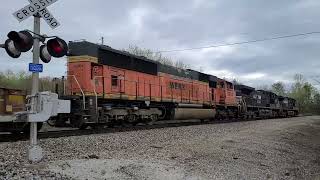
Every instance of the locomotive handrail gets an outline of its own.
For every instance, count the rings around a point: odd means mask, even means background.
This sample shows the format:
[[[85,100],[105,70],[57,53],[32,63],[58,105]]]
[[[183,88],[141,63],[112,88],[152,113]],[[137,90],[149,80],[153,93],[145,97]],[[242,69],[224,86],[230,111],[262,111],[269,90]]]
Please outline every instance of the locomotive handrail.
[[[94,76],[91,82],[92,83],[95,96],[95,99],[96,103],[95,101],[96,114],[98,114],[98,95],[96,91],[96,89],[95,82],[96,78],[104,78],[104,76]]]
[[[85,95],[77,79],[75,75],[67,75],[67,77],[73,77],[77,84],[81,92],[83,100],[83,109],[87,108],[86,107],[85,102]],[[65,83],[63,84],[65,85]],[[65,86],[63,87],[65,88]],[[64,90],[65,93],[65,89]]]

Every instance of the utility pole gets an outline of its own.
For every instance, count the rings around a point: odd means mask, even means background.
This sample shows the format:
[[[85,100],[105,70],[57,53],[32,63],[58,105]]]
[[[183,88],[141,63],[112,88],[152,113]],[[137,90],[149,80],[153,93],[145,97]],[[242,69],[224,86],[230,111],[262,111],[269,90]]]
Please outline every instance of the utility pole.
[[[35,162],[40,161],[43,157],[42,149],[37,143],[37,122],[31,122],[30,125],[30,147],[28,153],[28,159],[33,162]],[[40,52],[40,41],[38,35],[40,35],[40,15],[37,13],[34,17],[34,30],[35,36],[34,34],[33,54],[33,64],[39,64]],[[36,95],[39,91],[39,72],[32,72],[32,86],[31,95]],[[32,111],[36,112],[38,110],[34,109]],[[36,102],[32,102],[32,104],[38,103]],[[38,108],[38,106],[35,107]]]
[[[7,54],[13,58],[19,58],[22,52],[28,52],[33,46],[33,59],[32,63],[29,63],[29,71],[32,72],[32,87],[31,96],[28,97],[28,107],[27,111],[23,112],[19,115],[17,115],[18,121],[25,121],[30,123],[30,146],[28,149],[28,159],[32,162],[38,162],[42,160],[43,156],[42,148],[37,144],[37,122],[44,122],[48,120],[48,116],[52,116],[53,111],[48,110],[51,103],[44,99],[51,95],[44,93],[39,93],[39,73],[43,71],[43,65],[39,63],[40,58],[45,63],[50,62],[52,56],[53,57],[61,58],[67,54],[68,48],[66,42],[57,36],[47,41],[48,42],[40,47],[40,41],[44,42],[46,38],[41,36],[40,31],[40,17],[53,29],[57,28],[60,24],[46,8],[59,0],[28,0],[30,4],[13,13],[13,15],[20,23],[30,17],[34,16],[34,32],[27,30],[17,32],[15,31],[10,31],[4,45],[0,44],[0,48],[5,48]],[[41,113],[45,111],[50,113],[45,115]],[[67,102],[66,103],[67,112],[69,112]],[[33,37],[31,33],[34,33]]]
[[[101,44],[104,45],[104,37],[101,37]]]

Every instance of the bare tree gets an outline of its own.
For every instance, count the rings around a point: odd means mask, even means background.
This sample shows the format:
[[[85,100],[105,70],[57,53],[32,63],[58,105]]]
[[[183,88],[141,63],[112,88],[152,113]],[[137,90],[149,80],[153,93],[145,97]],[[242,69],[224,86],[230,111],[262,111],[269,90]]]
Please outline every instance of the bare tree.
[[[234,78],[232,81],[234,85],[241,85],[242,84],[238,79]]]
[[[277,83],[272,84],[271,89],[272,87],[272,92],[273,92],[278,95],[283,96],[285,96],[286,95],[284,83],[283,83],[279,81],[280,82],[275,82]]]
[[[152,50],[148,49],[144,49],[139,47],[135,45],[129,45],[129,48],[124,50],[124,51],[128,52],[137,56],[142,56],[147,58],[158,62],[162,64],[177,67],[175,68],[186,69],[190,67],[190,66],[182,61],[183,60],[176,60],[176,61],[170,58],[165,56],[160,52],[153,52]]]
[[[261,85],[256,88],[256,89],[260,90],[271,91],[270,86],[268,85]]]

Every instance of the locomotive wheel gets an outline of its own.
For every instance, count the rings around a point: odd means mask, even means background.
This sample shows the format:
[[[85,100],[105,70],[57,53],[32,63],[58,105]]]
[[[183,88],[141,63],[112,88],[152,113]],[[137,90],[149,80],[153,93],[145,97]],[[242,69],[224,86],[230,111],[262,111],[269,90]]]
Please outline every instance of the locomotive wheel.
[[[54,118],[50,118],[47,122],[47,124],[53,127],[56,126],[56,121],[58,121]]]
[[[70,118],[70,123],[72,127],[81,129],[82,130],[87,128],[88,126],[85,122],[82,116],[83,115],[76,115]]]
[[[124,118],[127,120],[125,122],[129,124],[134,126],[138,124],[139,123],[138,120],[138,116],[134,114],[129,114],[131,115],[128,115]]]
[[[47,122],[47,124],[53,127],[65,127],[66,125],[67,120],[68,122],[68,117],[61,117],[57,116],[59,117],[50,118]]]
[[[160,117],[156,114],[152,114],[150,117],[150,121],[146,124],[150,125],[153,125],[159,118]]]

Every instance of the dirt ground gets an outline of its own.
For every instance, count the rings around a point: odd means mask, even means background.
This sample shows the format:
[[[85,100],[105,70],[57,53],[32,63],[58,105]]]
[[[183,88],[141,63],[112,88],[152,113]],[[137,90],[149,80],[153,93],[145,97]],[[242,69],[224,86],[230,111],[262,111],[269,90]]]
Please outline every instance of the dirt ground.
[[[0,159],[7,161],[0,166],[4,170],[0,174],[0,179],[22,178],[83,179],[300,179],[320,179],[320,116],[309,116],[284,119],[278,119],[191,126],[105,134],[41,140],[41,145],[46,152],[46,156],[42,163],[35,165],[31,165],[25,160],[25,153],[20,150],[27,147],[28,142],[0,143]],[[20,161],[17,164],[11,161]]]

